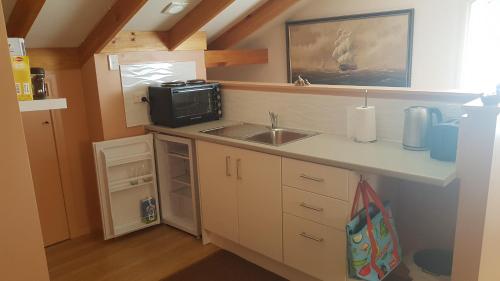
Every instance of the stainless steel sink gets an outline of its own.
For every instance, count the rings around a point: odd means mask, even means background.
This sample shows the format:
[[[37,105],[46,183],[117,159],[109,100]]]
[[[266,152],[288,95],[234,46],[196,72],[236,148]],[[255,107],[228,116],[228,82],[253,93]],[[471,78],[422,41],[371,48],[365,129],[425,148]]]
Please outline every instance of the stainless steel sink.
[[[311,133],[301,132],[285,129],[271,129],[269,131],[257,134],[245,139],[248,141],[252,141],[277,146],[312,136]]]
[[[224,137],[254,142],[276,146],[278,146],[310,137],[319,134],[315,132],[304,131],[292,129],[280,128],[272,129],[272,128],[261,125],[245,123],[201,131],[203,133]]]

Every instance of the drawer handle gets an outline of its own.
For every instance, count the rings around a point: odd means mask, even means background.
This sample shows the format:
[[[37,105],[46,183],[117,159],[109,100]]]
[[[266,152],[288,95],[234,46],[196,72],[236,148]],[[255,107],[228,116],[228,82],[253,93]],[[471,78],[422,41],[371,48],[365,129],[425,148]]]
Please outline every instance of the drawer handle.
[[[237,178],[238,180],[242,180],[241,169],[242,171],[241,163],[241,159],[237,159],[236,164],[237,164],[236,168],[237,166]]]
[[[313,181],[320,182],[324,182],[324,179],[322,178],[320,178],[309,176],[305,174],[301,174],[300,176],[301,178]]]
[[[314,236],[306,233],[307,232],[301,232],[299,235],[305,238],[318,242],[323,242],[324,240],[323,238]]]
[[[303,201],[300,205],[301,207],[312,210],[319,212],[323,212],[324,210],[324,209],[320,207],[316,207],[308,204],[304,202]]]
[[[229,177],[231,176],[230,170],[229,170],[231,158],[230,156],[226,156],[226,176]]]

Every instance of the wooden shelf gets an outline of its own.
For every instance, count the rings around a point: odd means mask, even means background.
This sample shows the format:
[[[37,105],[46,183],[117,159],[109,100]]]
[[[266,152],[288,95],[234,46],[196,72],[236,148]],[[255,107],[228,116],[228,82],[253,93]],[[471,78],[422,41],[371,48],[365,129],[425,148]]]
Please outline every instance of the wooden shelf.
[[[24,101],[19,101],[19,107],[21,112],[40,111],[47,110],[66,109],[67,107],[67,102],[65,98],[59,98],[57,99],[46,99],[42,100]]]

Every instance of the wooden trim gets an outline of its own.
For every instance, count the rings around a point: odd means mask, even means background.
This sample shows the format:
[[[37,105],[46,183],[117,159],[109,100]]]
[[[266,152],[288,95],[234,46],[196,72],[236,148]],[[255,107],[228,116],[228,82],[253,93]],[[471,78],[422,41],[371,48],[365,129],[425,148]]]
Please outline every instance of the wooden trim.
[[[220,50],[231,48],[239,42],[285,11],[293,5],[299,2],[298,0],[269,0],[254,11],[252,12],[224,33],[216,38],[213,42],[209,44],[209,49]]]
[[[340,96],[350,96],[363,97],[366,89],[370,97],[394,99],[420,100],[425,101],[434,101],[456,103],[463,104],[475,99],[481,95],[481,93],[472,91],[452,90],[424,90],[409,88],[372,87],[349,86],[335,85],[312,85],[303,87],[294,85],[289,83],[268,83],[250,82],[228,81],[220,81],[224,90],[237,90],[267,92],[277,92],[285,94],[308,94],[317,95]]]
[[[169,50],[174,50],[217,15],[228,6],[234,2],[234,0],[202,0],[199,4],[186,15],[167,32],[167,40],[166,42]]]
[[[30,59],[30,66],[35,67],[41,67],[47,70],[79,69],[80,67],[79,53],[77,48],[34,48],[30,49],[27,49],[27,53]]]
[[[45,0],[18,0],[15,5],[7,24],[7,32],[9,37],[16,37],[25,38],[27,35],[45,2]]]
[[[255,49],[253,50],[211,50],[205,51],[205,63],[207,68],[220,67],[239,65],[260,64],[268,64],[268,49]]]
[[[126,52],[149,51],[167,51],[170,49],[165,45],[167,33],[165,32],[120,32],[100,53],[121,53]],[[207,36],[205,32],[200,31],[195,33],[175,49],[184,51],[189,50],[206,50],[207,46]]]
[[[120,0],[115,2],[115,3],[109,11],[94,28],[81,45],[80,45],[79,50],[81,57],[80,63],[83,64],[93,55],[100,52],[118,33],[125,25],[147,2],[147,0]]]

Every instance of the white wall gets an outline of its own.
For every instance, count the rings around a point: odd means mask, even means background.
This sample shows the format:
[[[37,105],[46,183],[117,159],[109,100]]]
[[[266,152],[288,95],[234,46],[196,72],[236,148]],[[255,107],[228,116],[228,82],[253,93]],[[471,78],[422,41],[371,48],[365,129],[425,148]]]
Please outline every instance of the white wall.
[[[415,9],[412,75],[412,88],[431,89],[449,89],[458,88],[458,80],[460,71],[461,57],[465,33],[468,4],[471,0],[318,0],[311,0],[297,12],[292,15],[288,20],[308,19],[403,9],[411,8]],[[215,80],[233,80],[271,82],[286,82],[286,50],[284,21],[272,24],[240,44],[237,48],[269,48],[269,63],[265,65],[242,66],[212,69],[208,69],[208,78]]]
[[[268,111],[279,113],[279,125],[284,127],[291,128],[310,130],[344,136],[347,136],[348,110],[363,104],[363,99],[358,97],[300,94],[236,90],[222,90],[224,119],[263,124],[269,124]],[[370,105],[376,106],[377,135],[378,139],[398,142],[402,142],[404,122],[404,109],[414,105],[437,107],[442,111],[445,120],[457,119],[462,115],[461,104],[425,101],[406,99],[385,99],[373,97],[369,101]]]

